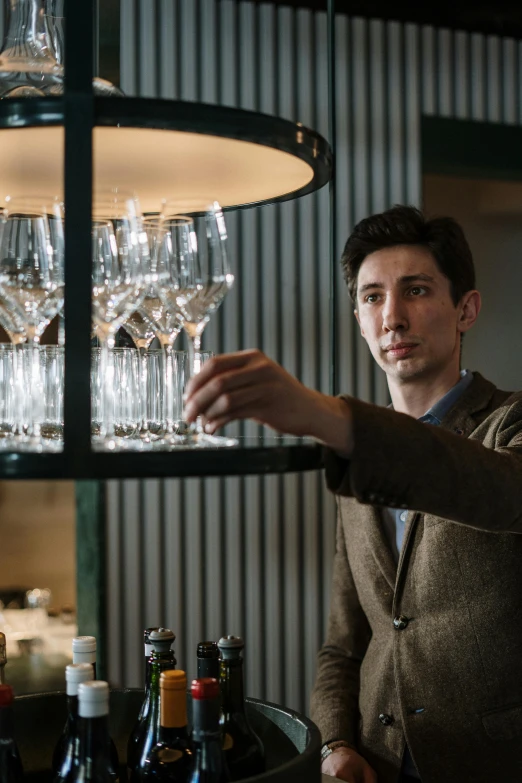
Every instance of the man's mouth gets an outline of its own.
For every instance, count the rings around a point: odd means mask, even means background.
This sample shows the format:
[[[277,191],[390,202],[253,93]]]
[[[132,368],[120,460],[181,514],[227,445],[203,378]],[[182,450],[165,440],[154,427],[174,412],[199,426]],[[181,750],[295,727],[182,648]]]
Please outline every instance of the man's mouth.
[[[401,343],[394,344],[384,349],[389,356],[396,358],[403,358],[409,355],[419,344],[401,342]]]

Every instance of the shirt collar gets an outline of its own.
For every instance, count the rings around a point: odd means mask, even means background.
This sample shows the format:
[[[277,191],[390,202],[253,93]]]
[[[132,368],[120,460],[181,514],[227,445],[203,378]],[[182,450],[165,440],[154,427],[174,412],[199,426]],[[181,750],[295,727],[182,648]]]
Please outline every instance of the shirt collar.
[[[466,369],[460,371],[460,380],[438,401],[422,416],[418,420],[425,423],[429,423],[439,425],[446,415],[470,385],[473,380],[473,373]]]

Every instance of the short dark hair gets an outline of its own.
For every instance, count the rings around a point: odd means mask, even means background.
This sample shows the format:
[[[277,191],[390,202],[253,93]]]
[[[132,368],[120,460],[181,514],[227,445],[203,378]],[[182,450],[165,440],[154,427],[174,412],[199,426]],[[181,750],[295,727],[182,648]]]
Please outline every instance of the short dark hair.
[[[404,245],[416,245],[426,248],[432,254],[440,271],[449,279],[452,299],[455,307],[466,292],[475,288],[475,272],[472,254],[461,226],[452,217],[435,217],[428,220],[420,210],[412,206],[397,205],[382,213],[376,214],[364,219],[357,224],[347,241],[341,259],[344,275],[352,300],[357,303],[357,282],[359,270],[366,256],[383,248]]]

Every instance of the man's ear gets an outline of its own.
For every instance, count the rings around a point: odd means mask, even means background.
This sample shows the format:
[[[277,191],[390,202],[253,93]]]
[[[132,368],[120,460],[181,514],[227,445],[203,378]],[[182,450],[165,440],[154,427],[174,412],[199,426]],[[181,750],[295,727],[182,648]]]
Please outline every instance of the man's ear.
[[[354,315],[360,328],[361,336],[364,337],[364,333],[362,328],[361,325],[359,314],[357,310],[358,309],[354,309]]]
[[[481,307],[481,296],[478,290],[470,290],[463,295],[459,305],[460,309],[460,313],[457,325],[457,328],[460,333],[465,333],[473,326],[479,314]]]

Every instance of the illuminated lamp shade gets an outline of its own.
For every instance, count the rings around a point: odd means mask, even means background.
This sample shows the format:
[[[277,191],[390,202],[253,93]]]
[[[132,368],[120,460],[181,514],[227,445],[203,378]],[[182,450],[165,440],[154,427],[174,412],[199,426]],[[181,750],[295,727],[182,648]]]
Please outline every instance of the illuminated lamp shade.
[[[310,186],[315,176],[313,165],[295,154],[267,145],[218,135],[152,128],[120,127],[94,127],[93,132],[94,156],[94,184],[96,188],[117,187],[134,191],[138,195],[143,212],[160,211],[162,198],[194,199],[204,193],[218,201],[224,208],[271,202],[292,194],[314,190],[324,182]],[[6,128],[0,129],[0,205],[7,194],[63,195],[64,128],[56,126]]]

